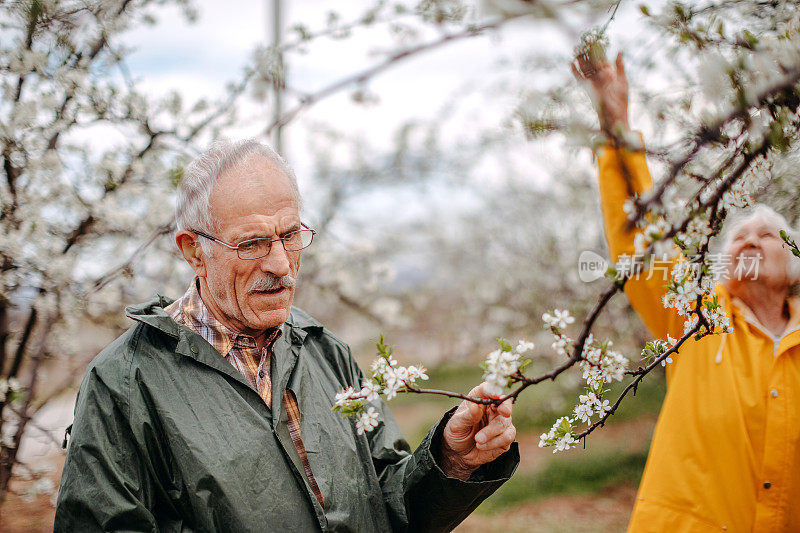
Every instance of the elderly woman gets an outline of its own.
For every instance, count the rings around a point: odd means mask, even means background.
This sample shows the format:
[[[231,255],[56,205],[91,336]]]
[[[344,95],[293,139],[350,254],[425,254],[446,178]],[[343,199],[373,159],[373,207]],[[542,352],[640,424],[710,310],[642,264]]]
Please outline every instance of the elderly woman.
[[[800,277],[800,262],[784,248],[778,234],[787,222],[770,208],[760,206],[730,226],[724,249],[731,259],[728,277],[715,288],[728,315],[733,332],[687,341],[667,367],[668,386],[629,527],[630,532],[717,531],[739,532],[762,531],[800,531],[800,302],[793,292]],[[643,152],[607,147],[599,153],[599,181],[605,231],[612,259],[634,252],[634,234],[627,229],[623,205],[629,194],[623,175],[623,165],[631,175],[633,192],[641,194],[652,186]],[[581,63],[575,74],[591,82],[598,111],[603,129],[627,128],[627,83],[620,55],[615,66],[607,63],[588,69]],[[684,318],[662,305],[665,281],[659,276],[641,276],[625,285],[629,301],[656,338],[680,337]]]

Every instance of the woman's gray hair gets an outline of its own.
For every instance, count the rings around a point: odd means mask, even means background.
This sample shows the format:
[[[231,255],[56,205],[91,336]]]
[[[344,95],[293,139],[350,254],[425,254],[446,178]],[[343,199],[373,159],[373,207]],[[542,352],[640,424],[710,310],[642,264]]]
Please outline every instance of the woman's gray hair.
[[[301,202],[296,176],[293,170],[283,158],[268,146],[253,139],[246,139],[234,142],[226,141],[216,141],[206,150],[197,156],[185,169],[177,190],[176,209],[176,224],[178,230],[198,230],[209,233],[215,233],[219,228],[219,223],[213,216],[210,209],[209,200],[214,186],[221,175],[247,162],[254,156],[259,156],[268,160],[287,176],[296,196],[299,209]],[[200,244],[205,254],[211,256],[211,243],[206,239],[200,238]]]
[[[722,235],[722,254],[730,255],[731,246],[734,238],[743,227],[757,221],[765,222],[773,226],[778,230],[785,230],[790,239],[797,241],[798,237],[798,231],[789,225],[788,220],[766,204],[757,204],[752,208],[746,209],[733,216],[728,222]],[[787,264],[787,275],[791,285],[795,285],[792,291],[797,292],[797,285],[800,281],[800,259],[793,256],[787,246],[786,251],[789,257]]]

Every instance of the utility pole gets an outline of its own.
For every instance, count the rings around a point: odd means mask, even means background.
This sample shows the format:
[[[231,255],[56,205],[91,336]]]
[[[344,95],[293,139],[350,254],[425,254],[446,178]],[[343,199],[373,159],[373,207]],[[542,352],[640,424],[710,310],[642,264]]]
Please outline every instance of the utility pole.
[[[283,55],[280,49],[282,38],[282,0],[272,0],[272,29],[273,45],[278,54],[279,69],[283,74],[280,79],[273,80],[273,122],[277,122],[283,114],[283,108],[282,95],[285,84],[286,71],[283,59]],[[283,125],[279,125],[274,129],[273,148],[277,152],[283,156],[282,130]]]

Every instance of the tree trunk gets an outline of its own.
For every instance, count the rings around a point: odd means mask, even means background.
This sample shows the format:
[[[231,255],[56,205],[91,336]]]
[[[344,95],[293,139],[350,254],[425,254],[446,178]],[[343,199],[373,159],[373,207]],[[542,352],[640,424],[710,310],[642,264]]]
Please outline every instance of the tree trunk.
[[[5,499],[18,452],[27,424],[30,419],[29,412],[35,393],[35,389],[38,379],[38,371],[45,354],[49,332],[53,322],[52,318],[45,316],[42,329],[39,335],[38,344],[33,353],[32,365],[28,382],[24,392],[23,404],[18,413],[18,425],[13,440],[13,445],[9,447],[0,445],[0,510]],[[32,307],[32,319],[35,323],[36,314],[35,307]],[[3,405],[0,415],[7,409],[8,405]],[[31,319],[29,319],[29,324],[31,331],[34,325],[30,325]]]
[[[6,344],[9,336],[8,315],[8,304],[4,299],[0,298],[0,376],[3,376],[3,370],[5,365],[7,350]]]

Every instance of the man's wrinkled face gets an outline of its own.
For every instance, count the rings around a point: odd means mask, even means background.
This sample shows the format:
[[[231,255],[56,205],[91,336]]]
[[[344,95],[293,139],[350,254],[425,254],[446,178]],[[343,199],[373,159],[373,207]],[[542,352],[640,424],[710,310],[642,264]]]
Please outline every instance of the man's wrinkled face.
[[[743,284],[749,282],[761,284],[765,287],[771,287],[781,289],[788,287],[790,283],[787,271],[789,256],[779,236],[779,229],[772,224],[762,220],[756,219],[740,227],[733,236],[728,252],[730,254],[731,266],[729,277],[729,284],[734,290]]]
[[[278,327],[287,320],[294,293],[294,286],[275,286],[274,279],[286,276],[296,279],[300,267],[301,251],[286,252],[281,242],[275,241],[268,256],[253,260],[241,260],[235,251],[213,242],[213,257],[203,256],[205,268],[205,281],[208,291],[204,298],[212,313],[229,328],[254,336],[270,328]],[[212,191],[210,198],[211,213],[219,223],[214,237],[235,246],[245,240],[257,238],[276,238],[301,228],[298,201],[289,179],[268,160],[259,156],[253,156],[246,162],[220,176]]]

